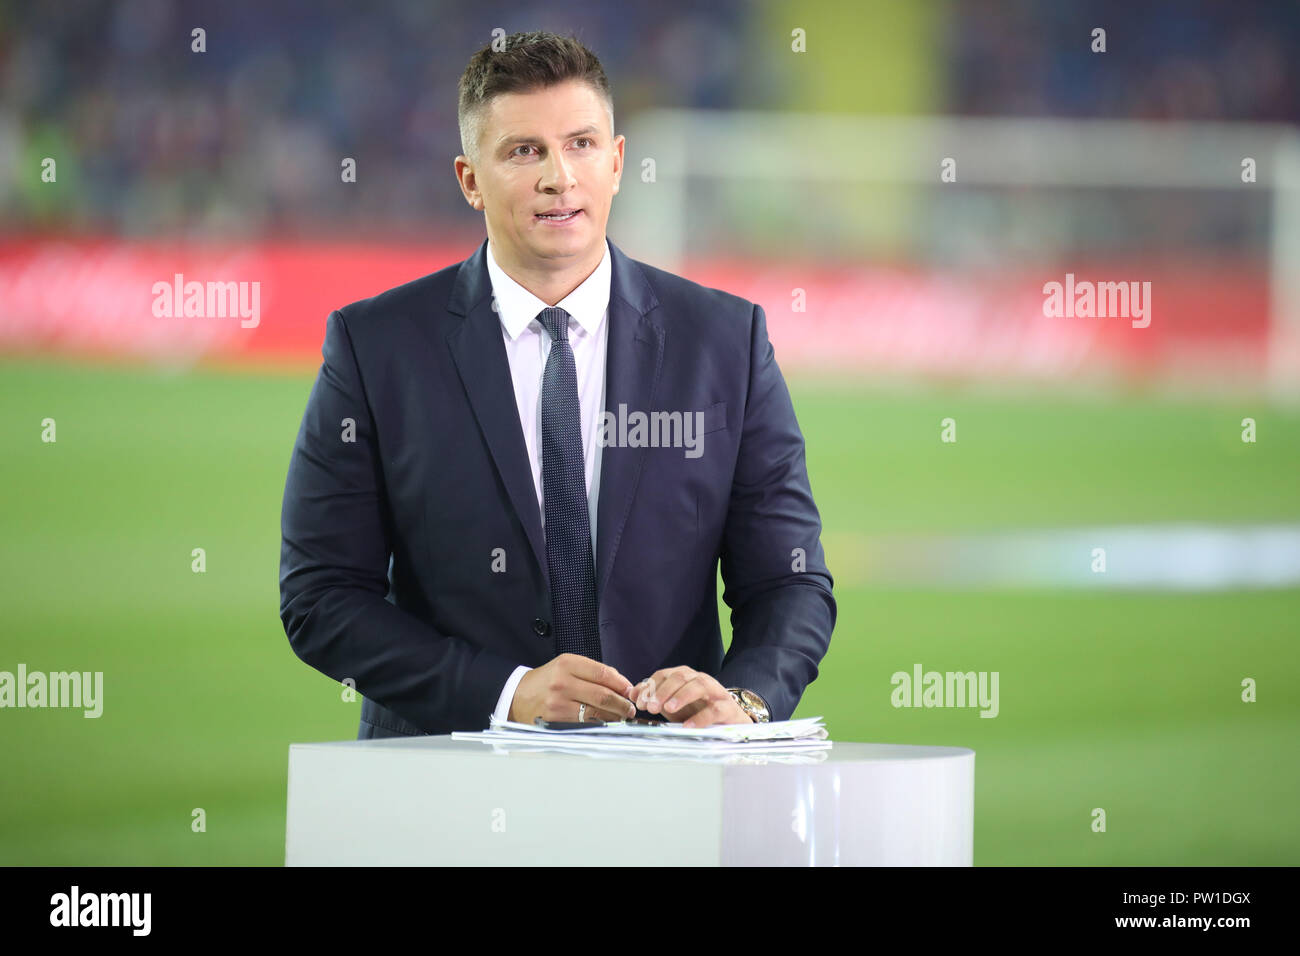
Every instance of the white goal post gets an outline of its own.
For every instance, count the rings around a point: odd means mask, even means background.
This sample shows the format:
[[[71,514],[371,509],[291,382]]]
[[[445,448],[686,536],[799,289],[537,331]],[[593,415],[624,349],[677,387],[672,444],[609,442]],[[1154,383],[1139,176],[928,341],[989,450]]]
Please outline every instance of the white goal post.
[[[693,253],[731,252],[744,246],[744,205],[753,204],[748,222],[771,219],[792,243],[813,243],[819,230],[838,242],[861,233],[864,262],[875,249],[900,249],[953,262],[975,247],[993,257],[1052,243],[1071,232],[1070,218],[1087,216],[1089,191],[1109,191],[1121,213],[1131,191],[1186,190],[1188,204],[1235,191],[1252,210],[1246,228],[1255,229],[1261,267],[1268,270],[1270,295],[1268,385],[1279,397],[1300,395],[1300,133],[1284,124],[1030,118],[912,117],[721,110],[658,110],[637,114],[626,126],[625,172],[610,222],[630,254],[674,271]],[[1034,222],[1015,223],[1002,235],[980,220],[979,210],[998,201],[999,192],[1039,191],[1054,212]],[[879,202],[836,201],[836,195],[865,187]],[[922,204],[930,208],[928,225],[919,229],[906,212]],[[718,209],[742,218],[717,230]],[[800,209],[805,210],[810,232],[799,233]],[[942,180],[943,161],[950,160],[952,182]]]

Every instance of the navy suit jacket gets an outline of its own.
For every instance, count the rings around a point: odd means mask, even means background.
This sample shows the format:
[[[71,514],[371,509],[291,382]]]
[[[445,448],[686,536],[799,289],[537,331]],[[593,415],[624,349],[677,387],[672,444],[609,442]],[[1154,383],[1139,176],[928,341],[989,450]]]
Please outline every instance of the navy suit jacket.
[[[515,666],[544,664],[556,655],[543,529],[497,312],[493,310],[486,240],[468,260],[330,313],[319,368],[289,463],[282,509],[279,611],[289,642],[300,659],[337,681],[351,680],[364,699],[358,738],[484,729]],[[682,447],[604,446],[597,509],[596,578],[603,659],[634,683],[665,666],[686,665],[764,696],[776,720],[790,717],[828,648],[837,609],[820,541],[821,524],[807,478],[802,434],[767,335],[762,307],[629,258],[610,241],[612,265],[605,389],[607,410],[703,412],[702,454],[689,458]],[[733,641],[724,657],[715,591],[719,558]]]

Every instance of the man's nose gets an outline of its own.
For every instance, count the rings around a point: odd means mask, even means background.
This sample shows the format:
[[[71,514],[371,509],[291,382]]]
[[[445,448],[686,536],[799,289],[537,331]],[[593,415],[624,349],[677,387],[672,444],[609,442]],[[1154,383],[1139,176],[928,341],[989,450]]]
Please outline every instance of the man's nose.
[[[541,185],[544,190],[562,192],[573,186],[576,182],[569,164],[559,152],[552,152],[543,165],[543,177]]]

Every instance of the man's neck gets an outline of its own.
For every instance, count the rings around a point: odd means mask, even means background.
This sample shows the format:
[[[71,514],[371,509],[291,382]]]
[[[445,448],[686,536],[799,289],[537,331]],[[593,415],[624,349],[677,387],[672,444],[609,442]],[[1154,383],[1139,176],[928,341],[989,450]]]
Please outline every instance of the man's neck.
[[[519,263],[497,261],[497,265],[512,279],[549,306],[555,306],[591,276],[602,261],[604,252],[604,239],[601,246],[597,247],[594,257],[558,270],[548,269],[531,269]],[[498,249],[493,244],[491,253],[495,260]]]

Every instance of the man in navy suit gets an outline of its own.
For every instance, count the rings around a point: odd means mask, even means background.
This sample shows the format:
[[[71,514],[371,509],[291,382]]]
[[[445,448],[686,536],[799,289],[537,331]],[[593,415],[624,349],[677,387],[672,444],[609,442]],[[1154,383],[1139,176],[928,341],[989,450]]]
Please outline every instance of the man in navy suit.
[[[758,305],[627,258],[604,234],[623,168],[624,137],[613,135],[612,97],[599,60],[576,39],[529,32],[476,52],[459,84],[462,150],[454,166],[465,200],[485,215],[487,239],[467,260],[330,314],[318,373],[291,456],[282,510],[281,617],[292,648],[306,663],[363,694],[359,739],[483,729],[492,715],[519,721],[621,719],[642,712],[695,726],[789,718],[828,648],[836,613],[798,423]],[[719,558],[732,625],[731,648],[723,655],[715,591]]]

